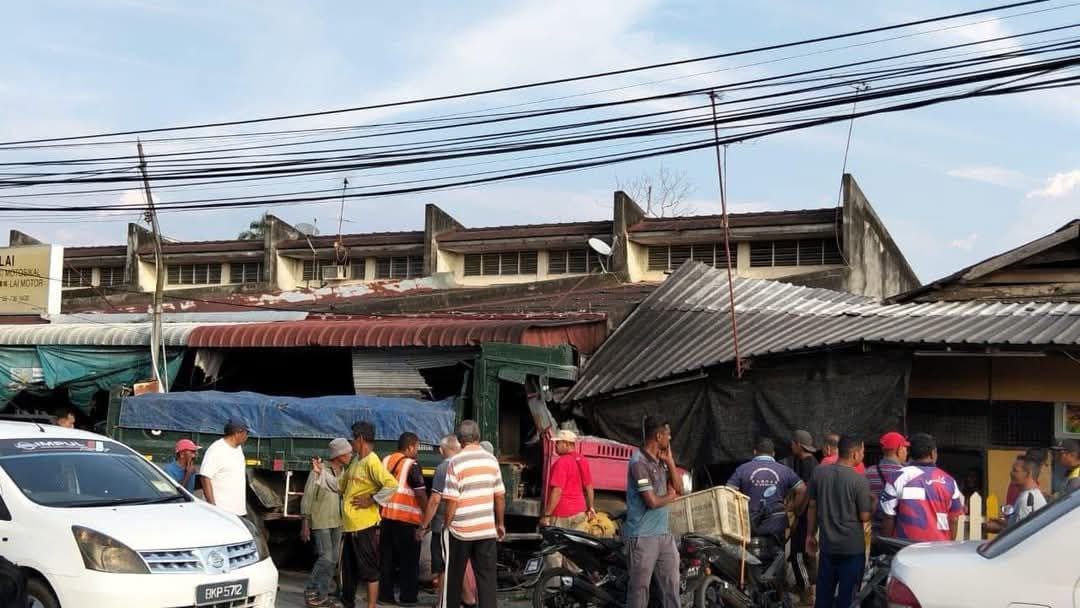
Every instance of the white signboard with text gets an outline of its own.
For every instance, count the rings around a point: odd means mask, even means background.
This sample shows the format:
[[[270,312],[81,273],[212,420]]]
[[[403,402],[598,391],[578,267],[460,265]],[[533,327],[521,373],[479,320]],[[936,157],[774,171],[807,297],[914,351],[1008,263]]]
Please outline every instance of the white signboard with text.
[[[0,248],[0,315],[60,314],[61,310],[63,247],[50,245],[29,245]]]

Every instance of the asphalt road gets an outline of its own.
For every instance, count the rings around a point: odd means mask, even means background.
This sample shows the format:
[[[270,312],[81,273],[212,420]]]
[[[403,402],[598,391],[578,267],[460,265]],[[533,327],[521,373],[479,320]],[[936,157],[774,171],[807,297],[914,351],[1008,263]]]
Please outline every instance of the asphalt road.
[[[303,572],[289,571],[281,571],[279,575],[279,590],[277,608],[304,608],[303,592],[307,574]],[[530,604],[523,592],[502,595],[499,600],[499,605],[514,608],[527,608]],[[422,591],[419,598],[421,607],[432,607],[435,603],[435,596],[429,592]]]

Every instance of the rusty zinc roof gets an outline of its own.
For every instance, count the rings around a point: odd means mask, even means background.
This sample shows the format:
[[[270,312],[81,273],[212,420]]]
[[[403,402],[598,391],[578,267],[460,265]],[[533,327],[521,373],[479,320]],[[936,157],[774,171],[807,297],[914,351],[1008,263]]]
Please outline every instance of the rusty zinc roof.
[[[189,347],[250,348],[341,347],[350,348],[435,347],[473,346],[488,342],[514,343],[543,346],[570,344],[587,353],[595,350],[607,335],[604,315],[502,315],[430,314],[426,315],[341,317],[297,321],[216,326],[194,331],[187,342]]]

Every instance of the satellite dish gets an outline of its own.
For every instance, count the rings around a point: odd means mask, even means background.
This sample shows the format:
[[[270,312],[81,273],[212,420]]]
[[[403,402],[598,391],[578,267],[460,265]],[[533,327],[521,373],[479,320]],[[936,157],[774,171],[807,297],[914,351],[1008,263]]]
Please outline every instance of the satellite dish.
[[[612,252],[612,247],[602,240],[594,237],[589,239],[587,241],[590,248],[600,255],[607,257],[611,256]]]
[[[300,235],[305,237],[314,236],[318,236],[319,232],[318,228],[314,224],[308,223],[297,223],[294,227]]]

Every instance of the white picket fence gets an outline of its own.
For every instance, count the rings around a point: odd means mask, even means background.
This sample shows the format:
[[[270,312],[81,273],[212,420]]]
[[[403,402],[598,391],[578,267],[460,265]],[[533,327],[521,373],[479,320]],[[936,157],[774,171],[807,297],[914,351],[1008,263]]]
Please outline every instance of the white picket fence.
[[[985,536],[983,530],[983,525],[985,520],[983,506],[983,500],[980,494],[976,492],[972,494],[967,503],[967,515],[962,515],[958,522],[955,540],[959,541],[966,540],[983,540]]]

